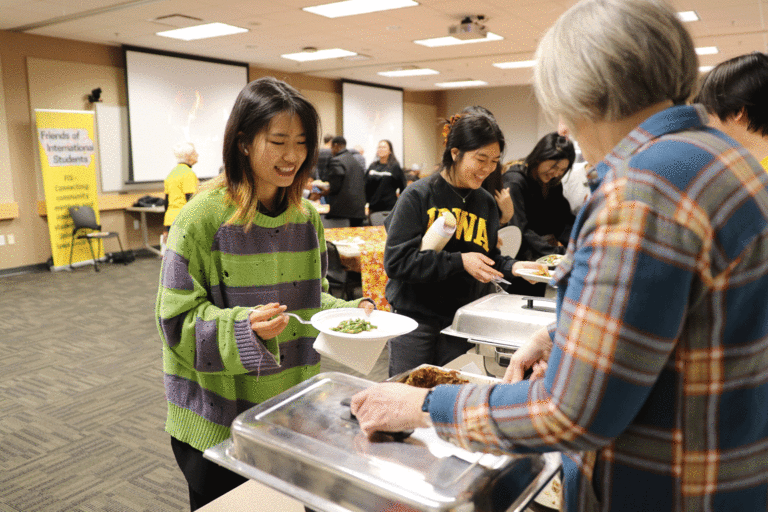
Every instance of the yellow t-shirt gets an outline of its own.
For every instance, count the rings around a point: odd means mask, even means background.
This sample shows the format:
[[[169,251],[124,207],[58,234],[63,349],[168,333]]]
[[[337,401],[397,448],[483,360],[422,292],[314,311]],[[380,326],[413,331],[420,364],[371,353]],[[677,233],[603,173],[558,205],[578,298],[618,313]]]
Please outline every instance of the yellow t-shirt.
[[[168,204],[164,219],[164,226],[171,226],[182,207],[187,203],[186,194],[193,194],[197,192],[198,188],[198,179],[190,166],[184,163],[179,163],[169,174],[164,182],[164,187],[165,193],[168,197]]]

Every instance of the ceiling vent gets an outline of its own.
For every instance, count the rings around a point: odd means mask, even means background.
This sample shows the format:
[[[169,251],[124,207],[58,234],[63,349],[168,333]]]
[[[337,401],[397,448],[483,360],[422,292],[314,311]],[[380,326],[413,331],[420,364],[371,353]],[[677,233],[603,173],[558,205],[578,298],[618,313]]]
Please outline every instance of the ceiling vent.
[[[163,16],[150,20],[152,22],[168,26],[179,28],[184,28],[197,25],[203,20],[193,17],[180,14],[172,14],[170,15]]]

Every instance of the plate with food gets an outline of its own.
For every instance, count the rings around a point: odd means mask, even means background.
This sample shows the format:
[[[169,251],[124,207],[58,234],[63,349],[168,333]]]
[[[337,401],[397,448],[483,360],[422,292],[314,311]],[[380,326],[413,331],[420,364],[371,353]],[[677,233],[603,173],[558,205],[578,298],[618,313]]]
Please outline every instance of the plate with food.
[[[565,255],[555,254],[550,255],[544,256],[537,259],[536,262],[547,265],[551,268],[555,267],[561,262]]]
[[[516,274],[525,279],[532,281],[543,283],[549,283],[551,279],[553,274],[550,270],[542,270],[524,269],[516,270]]]
[[[368,316],[362,308],[339,308],[319,312],[312,317],[312,324],[316,329],[324,334],[338,338],[357,339],[374,339],[389,338],[410,332],[418,326],[417,322],[409,317],[385,311],[375,310]]]

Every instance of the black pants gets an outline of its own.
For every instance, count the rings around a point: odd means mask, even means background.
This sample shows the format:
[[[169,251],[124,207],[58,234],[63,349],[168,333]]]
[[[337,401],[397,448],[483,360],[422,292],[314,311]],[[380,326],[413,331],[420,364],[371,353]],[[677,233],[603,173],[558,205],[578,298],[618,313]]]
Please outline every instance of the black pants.
[[[189,445],[171,437],[171,444],[177,462],[188,483],[190,510],[193,512],[229,492],[247,481],[247,479],[203,457],[203,453]],[[305,507],[305,512],[314,512],[310,509]]]
[[[203,453],[195,448],[172,437],[171,444],[177,463],[188,483],[190,506],[192,512],[225,494],[247,481],[247,479],[203,457]]]

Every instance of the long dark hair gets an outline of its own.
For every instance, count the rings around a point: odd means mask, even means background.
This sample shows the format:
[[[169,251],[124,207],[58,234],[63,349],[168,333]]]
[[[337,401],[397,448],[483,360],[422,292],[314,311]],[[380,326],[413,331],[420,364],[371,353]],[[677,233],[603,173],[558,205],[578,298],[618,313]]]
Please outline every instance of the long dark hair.
[[[379,142],[384,142],[388,145],[390,152],[386,165],[388,167],[392,167],[399,164],[393,150],[393,146],[390,140],[383,139]],[[377,156],[376,161],[380,162]]]
[[[451,119],[446,121],[445,136],[445,148],[442,158],[441,164],[451,178],[453,177],[455,163],[450,150],[456,147],[459,151],[457,161],[461,160],[466,152],[475,150],[496,142],[500,145],[500,154],[504,154],[505,142],[504,135],[493,117],[476,111],[472,111],[455,115]]]
[[[257,195],[259,183],[251,166],[249,157],[243,152],[242,148],[251,144],[257,135],[268,129],[270,121],[278,115],[284,113],[298,116],[304,130],[307,157],[297,172],[292,185],[281,190],[289,204],[300,207],[304,185],[316,164],[318,148],[319,117],[313,105],[291,86],[272,77],[264,77],[251,82],[242,89],[236,100],[225,128],[223,148],[224,172],[224,184],[227,189],[228,198],[237,206],[237,210],[231,221],[243,221],[248,225],[256,215],[258,204]]]
[[[560,135],[556,132],[552,132],[542,137],[530,153],[524,160],[524,162],[528,176],[538,178],[537,170],[539,165],[546,160],[553,160],[558,161],[564,159],[568,159],[568,167],[563,176],[552,180],[546,184],[542,183],[542,187],[546,190],[559,183],[562,179],[571,169],[575,160],[576,155],[573,143],[565,137]]]

